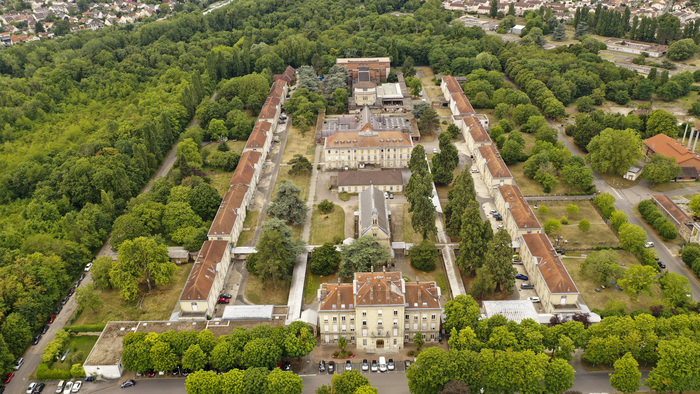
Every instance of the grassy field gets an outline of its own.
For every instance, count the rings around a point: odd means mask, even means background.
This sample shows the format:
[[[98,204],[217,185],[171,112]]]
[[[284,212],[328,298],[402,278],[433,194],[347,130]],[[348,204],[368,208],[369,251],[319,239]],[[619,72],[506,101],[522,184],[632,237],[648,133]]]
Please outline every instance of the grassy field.
[[[589,201],[577,201],[573,203],[579,207],[579,214],[570,215],[566,212],[566,208],[569,202],[561,201],[540,202],[539,206],[546,205],[550,212],[544,215],[539,209],[535,210],[533,205],[531,206],[542,226],[550,219],[560,219],[565,215],[569,220],[569,225],[562,225],[561,230],[555,234],[548,234],[553,239],[559,235],[563,237],[562,239],[568,241],[568,246],[573,247],[593,248],[597,246],[606,246],[615,247],[619,245],[618,239],[609,227],[608,227]],[[582,218],[591,221],[591,226],[588,232],[581,232],[578,228],[578,224]]]
[[[523,171],[524,161],[516,164],[510,165],[508,167],[513,177],[515,182],[519,187],[521,191],[524,195],[544,195],[543,186],[538,182],[526,176]],[[569,187],[560,180],[555,186],[554,186],[549,194],[563,194],[569,192]],[[576,191],[576,189],[572,189],[572,191]]]
[[[72,336],[63,351],[70,349],[70,353],[62,363],[59,359],[51,365],[50,369],[70,370],[72,364],[82,364],[89,354],[100,335],[82,335],[80,336]]]
[[[250,274],[248,277],[245,292],[245,297],[252,303],[260,305],[286,305],[288,301],[290,283],[287,281],[280,283],[275,286],[271,284],[262,282],[257,275]]]
[[[230,182],[234,172],[221,172],[211,169],[207,171],[207,173],[210,179],[210,185],[216,189],[219,194],[222,198],[230,188]]]
[[[77,325],[90,324],[102,324],[112,321],[137,321],[168,320],[171,315],[191,270],[193,264],[184,264],[177,267],[172,283],[162,286],[155,286],[151,292],[145,294],[141,303],[135,302],[124,301],[119,295],[119,290],[100,291],[99,295],[103,305],[95,311],[89,310],[83,311],[73,324]]]
[[[278,185],[285,181],[290,180],[297,186],[301,189],[300,199],[304,200],[308,199],[311,176],[311,174],[305,175],[289,175],[288,171],[292,166],[281,166],[279,171],[275,185],[273,191],[272,196],[273,200],[276,196]]]
[[[409,211],[409,204],[404,204],[403,208],[402,229],[402,238],[403,242],[410,243],[420,243],[423,239],[421,234],[415,232],[411,224],[411,217],[412,215]],[[432,235],[428,238],[434,242],[436,241],[435,237],[436,236]]]
[[[603,289],[598,286],[589,278],[581,274],[580,269],[580,265],[585,259],[565,257],[561,259],[588,307],[592,309],[597,308],[604,309],[606,303],[611,299],[615,299],[621,301],[626,305],[628,313],[638,309],[647,309],[654,304],[659,302],[662,297],[658,286],[654,284],[653,291],[653,295],[640,294],[637,302],[633,302],[628,295],[620,291],[614,287],[607,287]],[[620,256],[620,261],[626,266],[639,264],[636,258],[629,253],[624,251],[617,251]],[[600,288],[600,292],[595,291],[596,288]]]
[[[334,283],[338,280],[336,274],[331,275],[327,276],[320,276],[312,274],[308,271],[307,273],[304,291],[304,299],[303,303],[306,305],[313,303],[316,299],[317,295],[317,291],[322,283]]]
[[[345,211],[341,206],[335,205],[329,214],[322,213],[316,205],[313,212],[310,238],[309,243],[313,245],[320,245],[327,242],[333,242],[335,237],[345,238],[344,228],[345,226]]]
[[[249,230],[241,232],[237,241],[237,246],[245,246],[245,244],[251,241],[255,233],[260,214],[260,211],[248,211],[244,223],[243,228],[249,228]]]
[[[660,192],[664,192],[697,186],[698,186],[698,182],[668,182],[660,184],[651,186],[648,188],[653,191]]]
[[[304,134],[297,128],[291,125],[284,153],[282,157],[282,162],[285,163],[289,162],[296,154],[302,154],[313,163],[315,151],[314,134],[314,128],[312,128]]]

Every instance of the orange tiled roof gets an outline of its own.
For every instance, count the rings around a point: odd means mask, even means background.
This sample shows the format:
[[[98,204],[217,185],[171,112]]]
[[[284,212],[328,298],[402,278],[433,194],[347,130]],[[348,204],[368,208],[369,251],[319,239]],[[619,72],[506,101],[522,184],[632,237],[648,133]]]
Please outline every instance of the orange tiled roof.
[[[645,141],[645,145],[653,152],[669,157],[675,158],[679,166],[690,166],[694,167],[700,171],[700,156],[689,149],[676,140],[664,134],[659,134],[646,140]]]
[[[472,138],[476,142],[491,142],[491,139],[481,123],[476,117],[472,116],[467,116],[462,119],[466,126],[469,128],[469,132]]]
[[[277,109],[280,105],[280,97],[276,97],[270,94],[266,100],[259,114],[259,119],[274,119],[277,113]]]
[[[456,103],[458,114],[471,114],[475,113],[474,109],[470,103],[468,99],[464,93],[456,93],[451,95],[452,98]]]
[[[412,147],[413,143],[407,134],[397,131],[379,131],[371,135],[360,135],[362,132],[348,132],[336,133],[326,138],[325,149],[364,148],[395,147]]]
[[[680,225],[687,223],[692,223],[693,221],[688,215],[673,202],[670,198],[662,194],[658,194],[651,197],[668,212],[676,221]]]
[[[490,173],[493,178],[513,178],[507,166],[502,159],[496,147],[492,145],[486,145],[478,148],[478,151],[484,160],[485,158],[487,167]]]
[[[262,153],[254,151],[245,151],[242,155],[231,180],[230,185],[240,184],[249,185],[252,181],[255,171],[257,165],[261,165],[260,160]]]
[[[249,189],[247,185],[237,184],[230,188],[224,197],[210,228],[208,235],[213,237],[216,236],[226,236],[232,234],[235,223],[239,214],[239,209],[246,209],[242,205],[245,196]]]
[[[498,189],[502,197],[508,206],[509,211],[519,229],[540,229],[541,226],[535,215],[526,201],[518,186],[514,185],[505,185],[503,186],[499,186]]]
[[[264,147],[271,129],[271,123],[264,121],[258,121],[255,125],[247,141],[245,148],[248,149],[261,149]]]
[[[568,293],[569,294],[577,294],[579,293],[574,283],[564,265],[556,254],[550,241],[545,234],[536,233],[522,235],[524,243],[530,252],[536,259],[537,267],[551,293],[556,294]]]
[[[221,241],[215,240],[204,242],[181,294],[180,300],[199,301],[207,300],[212,286],[216,276],[217,263],[221,263],[229,243],[226,241]]]
[[[443,77],[443,81],[446,85],[446,87],[450,95],[455,94],[463,93],[463,91],[460,85],[457,81],[455,77],[450,75],[448,75]]]

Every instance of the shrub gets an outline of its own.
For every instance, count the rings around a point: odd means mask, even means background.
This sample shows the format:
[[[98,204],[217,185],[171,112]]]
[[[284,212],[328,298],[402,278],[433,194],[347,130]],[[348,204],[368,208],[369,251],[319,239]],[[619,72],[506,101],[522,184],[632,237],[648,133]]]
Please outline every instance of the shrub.
[[[550,235],[557,232],[561,229],[561,224],[559,220],[555,219],[549,219],[546,223],[544,227],[546,234]]]
[[[37,380],[49,381],[56,380],[67,380],[71,379],[71,373],[69,370],[55,369],[49,369],[49,366],[45,363],[43,363],[38,366],[36,373]]]
[[[683,262],[689,267],[693,265],[696,260],[700,259],[700,247],[696,244],[689,244],[684,247],[681,253],[681,257]]]
[[[334,207],[334,203],[326,199],[324,199],[321,203],[317,204],[320,211],[327,214],[331,212],[332,211]]]
[[[564,216],[562,216],[562,219],[561,217],[560,221],[562,225],[567,225],[569,224],[568,217]]]
[[[339,193],[339,199],[342,201],[349,201],[350,197],[349,193],[348,193],[344,191]]]
[[[65,346],[68,342],[70,338],[70,334],[63,330],[57,331],[53,340],[47,344],[41,357],[43,363],[50,363],[54,361],[60,354]]]
[[[69,326],[64,328],[65,331],[70,333],[93,332],[102,332],[104,329],[106,325],[104,324],[93,324],[91,325],[85,325]]]
[[[70,375],[75,378],[84,378],[86,375],[85,371],[82,364],[73,364],[71,368],[70,369]]]
[[[420,244],[414,245],[409,251],[410,262],[413,267],[424,272],[429,272],[434,270],[439,256],[438,251],[434,243],[424,239]]]
[[[576,205],[572,204],[568,204],[566,209],[568,214],[570,215],[574,215],[579,213],[579,207]]]
[[[677,233],[676,229],[673,224],[669,221],[667,220],[665,223],[660,226],[658,230],[660,235],[666,239],[667,240],[672,240],[676,238],[677,237]]]
[[[549,212],[549,211],[548,207],[543,205],[538,208],[538,211],[543,214],[548,214]]]
[[[586,232],[590,230],[590,224],[589,220],[585,219],[584,219],[579,222],[578,227],[581,232]]]

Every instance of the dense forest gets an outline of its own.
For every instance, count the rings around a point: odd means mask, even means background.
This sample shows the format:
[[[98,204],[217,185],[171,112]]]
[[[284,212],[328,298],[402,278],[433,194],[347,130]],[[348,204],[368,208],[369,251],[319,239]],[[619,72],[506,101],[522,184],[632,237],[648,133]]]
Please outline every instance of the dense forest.
[[[155,192],[141,200],[129,201],[140,192],[178,139],[194,144],[220,135],[224,126],[231,137],[246,138],[251,126],[240,111],[255,115],[261,106],[273,74],[283,71],[286,66],[312,65],[317,74],[324,74],[340,56],[389,56],[397,69],[410,57],[418,65],[430,65],[438,73],[468,74],[477,69],[504,72],[523,88],[532,101],[554,117],[562,115],[563,106],[578,97],[607,95],[603,86],[619,81],[626,84],[629,95],[635,95],[644,79],[599,58],[596,40],[549,52],[542,50],[537,40],[525,40],[523,47],[486,34],[479,28],[450,23],[454,16],[441,7],[440,1],[400,1],[242,0],[204,16],[199,12],[181,13],[169,20],[83,32],[58,39],[16,46],[0,52],[0,218],[0,370],[8,370],[15,357],[21,355],[85,265],[105,241],[117,216],[138,217],[139,204],[159,213],[171,201]],[[501,99],[493,85],[476,83],[468,91],[484,99],[484,107],[517,104],[520,100]],[[206,226],[211,210],[203,207],[191,226],[197,237]],[[160,230],[171,242],[175,231]],[[194,116],[201,124],[187,128]],[[209,99],[214,90],[220,93],[213,102]],[[524,86],[525,77],[538,79]],[[196,190],[196,182],[184,186]],[[183,180],[183,173],[170,186]]]

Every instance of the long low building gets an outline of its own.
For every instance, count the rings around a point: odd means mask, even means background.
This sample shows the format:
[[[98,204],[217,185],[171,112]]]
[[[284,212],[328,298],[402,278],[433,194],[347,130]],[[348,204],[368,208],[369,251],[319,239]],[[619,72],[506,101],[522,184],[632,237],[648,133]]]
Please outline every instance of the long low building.
[[[360,193],[370,186],[374,186],[384,192],[403,192],[405,184],[407,183],[406,176],[410,176],[410,172],[394,169],[389,169],[385,170],[359,171],[344,171],[339,173],[337,177],[336,184],[339,192]]]
[[[230,245],[229,241],[210,240],[204,242],[180,296],[179,301],[181,312],[180,319],[204,320],[213,316],[214,310],[227,273],[231,263],[230,250]]]
[[[507,166],[501,157],[496,147],[492,145],[485,145],[478,148],[474,151],[474,160],[478,169],[481,173],[486,184],[489,188],[489,192],[492,197],[496,196],[496,187],[506,185],[514,185],[514,180]]]
[[[539,222],[517,185],[505,185],[497,187],[499,193],[496,193],[495,202],[496,209],[501,212],[504,219],[505,227],[513,240],[518,240],[521,235],[536,233],[542,233],[543,230]]]
[[[262,158],[262,152],[248,151],[242,154],[238,164],[230,182],[230,186],[241,184],[248,185],[251,189],[255,189],[261,174],[264,161]]]
[[[547,236],[541,233],[520,235],[520,257],[529,276],[529,281],[533,284],[542,304],[545,313],[550,313],[566,315],[572,315],[581,312],[578,299],[580,294],[576,286]]]
[[[250,135],[244,148],[243,152],[251,151],[260,152],[262,155],[262,162],[266,158],[271,146],[273,133],[272,128],[272,124],[266,121],[258,121],[255,125]]]
[[[479,147],[487,145],[494,145],[488,133],[485,129],[481,121],[474,116],[461,116],[456,118],[454,123],[461,131],[465,139],[467,147],[472,154]]]
[[[230,188],[222,200],[216,215],[208,232],[208,238],[211,240],[223,240],[231,243],[235,243],[242,229],[246,214],[246,199],[251,195],[249,186],[242,184],[236,184]]]

